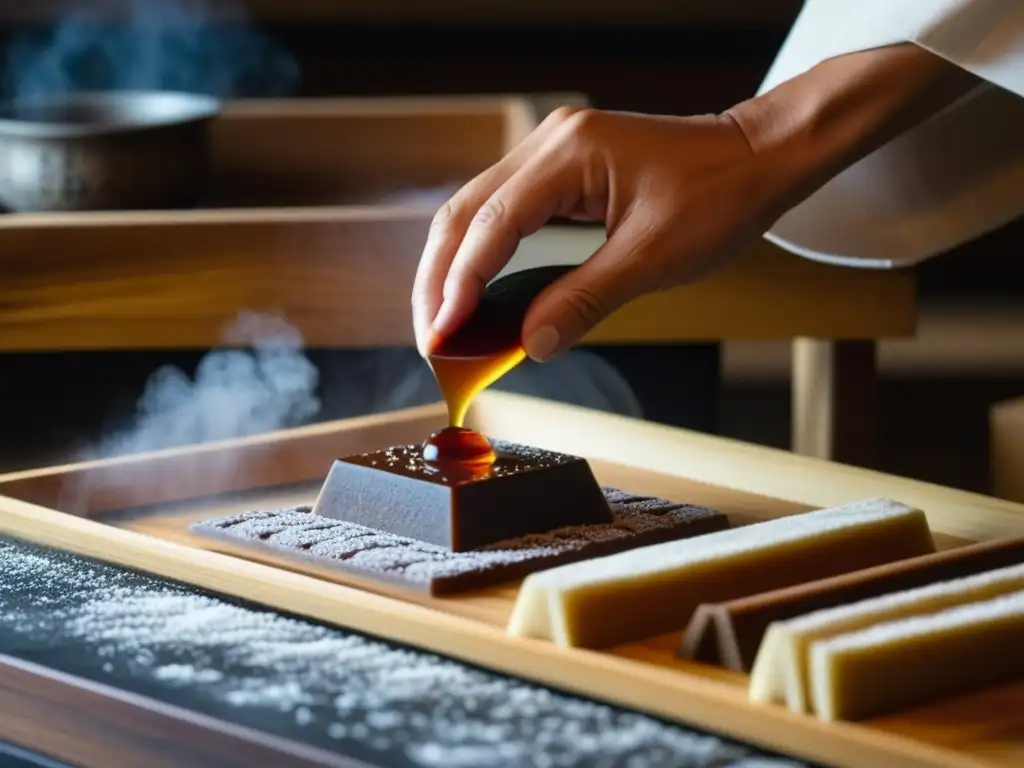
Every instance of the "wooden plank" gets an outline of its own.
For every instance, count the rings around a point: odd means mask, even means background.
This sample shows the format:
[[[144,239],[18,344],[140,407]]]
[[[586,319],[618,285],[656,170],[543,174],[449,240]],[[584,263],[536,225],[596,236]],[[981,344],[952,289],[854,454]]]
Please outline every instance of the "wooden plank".
[[[270,445],[281,442],[280,456],[292,455],[295,472],[307,479],[313,466],[327,459],[329,441],[337,438],[339,452],[360,445],[370,448],[400,436],[416,440],[434,412],[414,410],[212,445],[4,476],[0,486],[0,532],[136,568],[323,621],[343,620],[350,628],[568,690],[709,729],[770,749],[837,766],[1008,766],[1019,753],[1024,725],[1024,685],[942,703],[942,729],[930,723],[923,708],[865,724],[827,724],[774,707],[750,705],[746,700],[742,677],[675,659],[671,651],[676,638],[657,638],[602,652],[554,649],[550,644],[507,636],[502,628],[515,593],[515,585],[420,605],[304,574],[196,548],[184,529],[189,519],[309,497],[317,486],[259,492],[259,469],[272,466]],[[944,544],[1024,533],[1024,506],[728,440],[512,395],[490,393],[480,398],[469,423],[489,434],[589,456],[600,479],[646,492],[718,505],[738,523],[882,494],[923,507]],[[194,465],[217,466],[232,478],[224,488],[253,490],[249,495],[188,500],[217,485],[209,476],[191,489],[186,469],[190,451]],[[162,488],[164,502],[179,500],[187,504],[148,509],[148,516],[110,517],[97,508],[143,497],[153,488]],[[980,717],[996,701],[1008,714],[993,731],[979,728]],[[262,482],[281,483],[289,474],[283,470]],[[58,513],[46,506],[68,509],[82,516]]]
[[[115,765],[143,765],[155,768],[179,768],[183,766],[224,766],[286,765],[301,768],[370,768],[364,763],[208,717],[0,654],[0,736],[14,743],[83,768],[108,768]]]
[[[0,231],[0,272],[3,276],[5,301],[0,306],[0,350],[206,348],[222,343],[224,331],[242,311],[283,314],[313,347],[412,346],[409,298],[415,271],[429,227],[430,213],[401,208],[162,213],[161,217],[99,214],[48,227],[46,217],[26,217]],[[808,335],[823,338],[879,338],[913,334],[916,310],[912,273],[850,270],[807,262],[765,244],[731,267],[701,283],[639,298],[599,326],[587,339],[594,343],[650,343],[728,339],[766,339]],[[565,247],[565,238],[554,234],[555,246],[546,245],[543,231],[526,247],[540,251]],[[115,216],[124,226],[106,226]]]

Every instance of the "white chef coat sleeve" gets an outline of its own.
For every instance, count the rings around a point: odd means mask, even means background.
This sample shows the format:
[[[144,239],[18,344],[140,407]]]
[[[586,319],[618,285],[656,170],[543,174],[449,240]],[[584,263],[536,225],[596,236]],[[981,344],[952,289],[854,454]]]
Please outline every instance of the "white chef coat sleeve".
[[[803,257],[844,265],[883,268],[913,265],[1002,226],[1024,212],[1024,0],[807,0],[759,92],[764,92],[834,56],[905,42],[917,44],[980,77],[983,83],[955,104],[848,168],[782,217],[765,236],[772,242]]]

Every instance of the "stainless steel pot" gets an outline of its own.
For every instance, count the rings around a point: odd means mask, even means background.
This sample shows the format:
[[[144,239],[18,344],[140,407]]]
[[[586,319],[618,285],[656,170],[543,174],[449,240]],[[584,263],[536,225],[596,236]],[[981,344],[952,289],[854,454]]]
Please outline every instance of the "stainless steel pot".
[[[204,192],[209,164],[208,123],[219,113],[220,103],[214,98],[190,93],[127,91],[123,92],[73,93],[61,96],[13,101],[0,105],[0,206],[15,212],[181,208],[196,205]]]

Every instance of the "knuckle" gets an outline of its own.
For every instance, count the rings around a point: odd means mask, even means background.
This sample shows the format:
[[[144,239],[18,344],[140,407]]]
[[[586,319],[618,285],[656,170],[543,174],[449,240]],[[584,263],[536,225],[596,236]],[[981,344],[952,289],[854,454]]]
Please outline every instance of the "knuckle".
[[[543,122],[557,125],[561,125],[583,109],[581,107],[569,105],[561,105],[552,111]]]
[[[569,138],[576,139],[586,139],[593,135],[600,117],[600,111],[590,108],[578,110],[564,121],[562,124],[564,132]]]
[[[503,200],[498,197],[492,197],[480,207],[474,217],[473,223],[480,226],[491,227],[502,224],[507,218],[507,209]]]
[[[447,277],[443,286],[443,295],[446,299],[465,294],[482,294],[487,282],[471,265],[470,267],[458,268],[452,270]]]
[[[440,207],[433,217],[430,226],[432,230],[442,230],[448,227],[454,218],[455,214],[455,207],[452,201],[448,200]]]
[[[566,293],[566,303],[571,312],[575,315],[582,325],[589,328],[595,325],[607,317],[610,313],[610,309],[606,301],[589,289],[579,286],[574,286]]]

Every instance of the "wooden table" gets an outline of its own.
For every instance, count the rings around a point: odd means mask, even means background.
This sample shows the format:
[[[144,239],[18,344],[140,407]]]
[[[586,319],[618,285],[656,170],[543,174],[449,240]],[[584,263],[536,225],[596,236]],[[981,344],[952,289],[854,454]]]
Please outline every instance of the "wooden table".
[[[0,219],[0,272],[5,300],[0,305],[0,352],[209,348],[223,342],[222,331],[242,310],[282,313],[301,330],[309,346],[351,348],[411,345],[408,296],[433,209],[426,205],[368,205],[407,185],[425,188],[463,177],[493,161],[534,126],[546,108],[521,98],[248,101],[229,105],[214,127],[214,197],[244,190],[250,206],[174,212],[11,215]],[[812,263],[763,242],[729,269],[701,283],[638,299],[601,325],[586,339],[587,343],[636,345],[740,339],[793,339],[793,448],[800,453],[857,464],[872,464],[876,340],[914,335],[916,318],[914,273],[851,270]],[[526,242],[514,264],[583,260],[603,238],[600,230],[550,227]],[[282,188],[304,207],[280,207]]]

